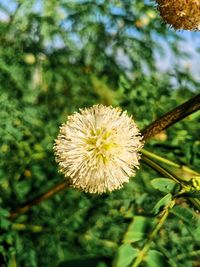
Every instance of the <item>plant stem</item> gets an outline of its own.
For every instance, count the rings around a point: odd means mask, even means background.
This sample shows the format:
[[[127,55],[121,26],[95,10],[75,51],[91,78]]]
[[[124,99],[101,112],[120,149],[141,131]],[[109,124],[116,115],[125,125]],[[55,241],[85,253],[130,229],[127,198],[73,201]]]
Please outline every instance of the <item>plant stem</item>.
[[[161,165],[149,158],[143,155],[142,158],[143,162],[145,163],[153,169],[165,177],[171,178],[172,179],[176,182],[180,184],[183,188],[188,189],[188,185],[173,172],[167,169],[162,167]],[[192,197],[188,198],[194,205],[197,209],[199,212],[200,210],[200,200],[196,198],[190,198]]]
[[[148,139],[156,134],[161,131],[168,128],[170,126],[184,118],[200,109],[200,94],[197,95],[181,105],[177,107],[165,114],[160,118],[158,119],[142,130],[142,135],[144,136],[144,140]]]
[[[176,182],[180,184],[179,178],[174,174],[165,168],[162,167],[162,166],[151,159],[147,157],[144,155],[142,155],[142,161],[152,168],[165,177],[171,178],[172,179]]]
[[[170,212],[170,208],[171,210],[175,204],[175,200],[173,200],[167,205],[162,212],[162,215],[157,224],[155,228],[151,233],[148,238],[144,246],[140,252],[139,253],[132,266],[132,267],[136,267],[140,265],[140,264],[143,260],[150,247],[151,243],[156,235],[159,231],[163,225],[167,218]]]
[[[178,261],[179,260],[183,260],[183,259],[187,258],[187,259],[195,257],[200,257],[200,250],[196,250],[198,251],[192,251],[186,254],[186,253],[178,255],[177,256]]]
[[[160,162],[164,163],[170,166],[181,169],[181,170],[191,174],[191,175],[196,176],[194,175],[198,176],[200,175],[199,173],[195,171],[184,165],[180,165],[172,161],[162,157],[156,154],[151,152],[144,149],[141,150],[141,151],[143,155],[147,156],[148,157],[159,161]]]
[[[162,162],[168,165],[175,167],[179,167],[179,165],[178,164],[167,159],[160,156],[145,149],[142,149],[141,151],[143,155],[147,156],[147,157],[160,161],[158,162]]]
[[[51,188],[46,192],[42,194],[38,197],[34,199],[33,200],[26,203],[21,207],[13,211],[11,211],[9,218],[12,219],[13,219],[26,212],[32,208],[32,206],[36,205],[45,200],[48,199],[57,193],[69,187],[70,185],[70,184],[69,180],[65,180],[65,181],[56,185]]]

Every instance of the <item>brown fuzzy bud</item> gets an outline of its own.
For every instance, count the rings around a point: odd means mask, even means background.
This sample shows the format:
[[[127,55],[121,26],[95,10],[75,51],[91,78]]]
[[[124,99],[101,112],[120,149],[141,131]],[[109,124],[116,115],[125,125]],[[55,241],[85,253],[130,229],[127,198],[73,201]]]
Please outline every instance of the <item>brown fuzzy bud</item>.
[[[200,0],[155,0],[158,4],[158,9],[160,13],[161,16],[166,23],[170,25],[175,29],[186,30],[200,30]]]

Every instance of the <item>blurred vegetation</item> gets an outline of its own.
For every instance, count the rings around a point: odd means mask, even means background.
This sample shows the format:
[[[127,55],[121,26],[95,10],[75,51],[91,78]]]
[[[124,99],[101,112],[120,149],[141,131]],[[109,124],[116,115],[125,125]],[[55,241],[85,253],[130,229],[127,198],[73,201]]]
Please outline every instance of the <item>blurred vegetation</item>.
[[[147,2],[132,0],[120,1],[90,0],[53,0],[49,1],[35,0],[13,0],[8,2],[0,0],[0,10],[4,17],[0,18],[0,194],[0,250],[2,266],[16,267],[93,266],[103,267],[111,266],[114,258],[116,267],[126,267],[130,263],[128,259],[142,243],[153,222],[152,209],[163,194],[153,189],[150,180],[159,176],[143,164],[134,179],[121,190],[101,196],[90,195],[73,189],[68,189],[35,207],[28,213],[11,222],[8,218],[9,211],[63,180],[63,176],[58,174],[52,148],[61,123],[66,121],[67,115],[81,108],[100,103],[122,107],[132,114],[141,129],[172,108],[190,98],[199,90],[200,84],[194,78],[189,70],[175,64],[167,71],[163,72],[159,69],[155,58],[157,53],[161,61],[166,55],[163,43],[167,44],[177,60],[189,56],[179,51],[179,43],[183,37],[167,28],[159,18],[154,5]],[[196,225],[197,217],[188,203],[181,199],[178,208],[174,209],[153,244],[144,266],[171,266],[186,267],[199,266],[200,228]],[[159,134],[146,144],[146,148],[181,164],[185,164],[197,170],[200,164],[199,114],[197,113]],[[139,235],[134,239],[133,246],[126,242],[121,246],[128,230],[134,223]],[[118,256],[115,257],[119,246]]]

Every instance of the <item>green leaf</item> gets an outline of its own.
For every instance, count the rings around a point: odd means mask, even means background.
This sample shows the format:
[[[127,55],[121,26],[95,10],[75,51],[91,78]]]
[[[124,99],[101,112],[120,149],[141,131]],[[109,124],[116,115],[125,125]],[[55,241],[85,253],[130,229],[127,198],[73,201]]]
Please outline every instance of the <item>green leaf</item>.
[[[162,209],[170,203],[172,199],[172,195],[170,193],[166,195],[159,201],[158,201],[156,205],[154,206],[153,211],[154,214],[158,214],[161,210]]]
[[[4,217],[8,217],[9,215],[9,213],[6,209],[0,208],[0,216]]]
[[[10,225],[10,221],[8,219],[2,218],[0,220],[0,226],[1,228],[6,230],[9,229]]]
[[[149,250],[149,251],[146,257],[145,258],[146,266],[149,267],[165,267],[169,266],[165,258],[161,252],[154,250]]]
[[[179,186],[176,182],[171,179],[167,178],[156,178],[152,180],[151,183],[154,188],[162,192],[168,193],[172,193],[178,191],[176,190],[180,188]]]
[[[3,253],[5,252],[5,248],[1,245],[0,246],[0,253],[4,254]]]
[[[123,242],[124,243],[131,243],[136,242],[145,238],[148,233],[151,228],[152,230],[153,225],[155,222],[156,221],[148,217],[138,216],[134,216],[133,222],[129,225],[127,232],[124,237]]]
[[[135,259],[137,255],[139,250],[134,248],[129,244],[124,244],[120,246],[117,252],[117,256],[114,265],[116,267],[125,267],[129,266],[130,263]]]

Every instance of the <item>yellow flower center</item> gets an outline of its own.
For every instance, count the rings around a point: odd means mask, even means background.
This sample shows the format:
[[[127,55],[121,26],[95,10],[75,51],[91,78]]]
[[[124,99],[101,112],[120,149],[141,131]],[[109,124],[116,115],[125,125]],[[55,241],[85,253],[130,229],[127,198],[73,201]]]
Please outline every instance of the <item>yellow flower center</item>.
[[[91,130],[88,137],[85,139],[87,146],[87,151],[92,152],[96,159],[99,160],[103,160],[104,165],[108,160],[110,156],[111,151],[118,146],[117,145],[111,138],[112,137],[112,133],[106,129],[104,128],[98,128],[95,130]]]

